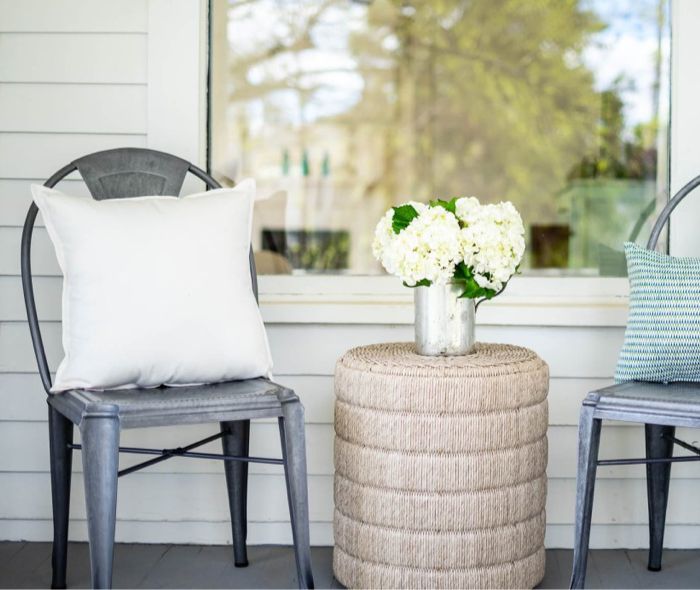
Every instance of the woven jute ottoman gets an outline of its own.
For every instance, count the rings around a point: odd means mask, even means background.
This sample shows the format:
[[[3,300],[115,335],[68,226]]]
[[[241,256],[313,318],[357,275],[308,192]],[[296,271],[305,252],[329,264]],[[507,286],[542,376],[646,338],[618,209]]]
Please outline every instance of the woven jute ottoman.
[[[543,579],[545,560],[544,550],[548,407],[548,367],[535,353],[525,348],[502,344],[478,344],[474,354],[457,357],[429,357],[416,355],[413,343],[389,343],[351,349],[338,361],[335,376],[335,457],[334,574],[341,583],[352,588],[531,588]]]

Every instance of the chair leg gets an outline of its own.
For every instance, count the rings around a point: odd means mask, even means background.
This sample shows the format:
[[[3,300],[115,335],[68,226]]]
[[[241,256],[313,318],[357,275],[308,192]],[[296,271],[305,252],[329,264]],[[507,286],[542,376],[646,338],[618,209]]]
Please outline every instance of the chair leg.
[[[309,519],[304,414],[303,406],[298,402],[288,402],[282,404],[283,415],[279,420],[281,442],[290,515],[297,570],[299,588],[314,588],[310,551]]]
[[[51,483],[53,516],[53,529],[52,578],[51,587],[55,589],[60,588],[66,588],[66,576],[68,533],[70,495],[72,464],[72,450],[67,446],[73,442],[73,423],[49,405],[48,417],[49,427]]]
[[[85,415],[80,426],[82,445],[82,454],[90,556],[92,589],[111,588],[116,511],[120,426],[117,411],[100,411]]]
[[[665,523],[670,481],[671,462],[663,463],[647,464],[647,488],[649,520],[650,545],[648,567],[649,571],[661,571],[661,566]],[[647,458],[659,459],[672,457],[674,444],[671,439],[675,434],[675,427],[650,424],[645,424],[646,454]]]
[[[248,462],[224,461],[224,465],[231,517],[234,559],[235,567],[246,567],[248,563],[246,543],[247,537],[247,502],[248,480]],[[221,430],[225,433],[222,440],[224,454],[239,456],[249,456],[249,446],[250,420],[240,420],[221,423]]]
[[[585,583],[593,502],[601,426],[601,420],[594,418],[595,404],[586,399],[581,411],[579,428],[577,486],[573,567],[570,588],[583,588]]]

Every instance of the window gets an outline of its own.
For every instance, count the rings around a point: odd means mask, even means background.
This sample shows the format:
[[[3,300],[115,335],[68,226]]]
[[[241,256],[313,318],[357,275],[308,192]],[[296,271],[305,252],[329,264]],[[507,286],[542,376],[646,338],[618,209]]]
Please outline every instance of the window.
[[[218,179],[226,184],[251,176],[257,179],[260,199],[255,208],[254,245],[260,273],[381,274],[381,267],[373,260],[370,247],[375,224],[386,208],[404,201],[473,194],[485,201],[512,200],[521,211],[528,230],[528,250],[522,272],[533,274],[624,276],[623,241],[646,241],[657,207],[668,199],[668,158],[670,33],[668,0],[517,0],[211,0],[210,168]]]

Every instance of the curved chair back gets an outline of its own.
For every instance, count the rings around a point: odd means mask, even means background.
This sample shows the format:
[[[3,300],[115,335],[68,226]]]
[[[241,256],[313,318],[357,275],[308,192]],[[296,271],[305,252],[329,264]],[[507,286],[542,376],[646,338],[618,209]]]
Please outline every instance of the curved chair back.
[[[668,220],[672,212],[683,199],[691,192],[700,185],[700,175],[698,175],[681,188],[665,206],[656,221],[652,229],[647,245],[647,249],[653,250],[656,248],[659,237],[664,226]]]
[[[90,154],[75,160],[55,173],[43,185],[52,189],[57,183],[76,170],[80,173],[94,199],[99,200],[151,195],[179,195],[185,177],[188,172],[205,182],[207,190],[221,188],[220,184],[203,170],[187,161],[167,153],[141,148],[119,148]],[[36,309],[31,268],[31,246],[33,231],[38,209],[33,201],[25,219],[21,242],[21,271],[23,292],[33,346],[43,386],[48,393],[52,383],[45,352]],[[257,278],[252,249],[250,255],[250,267],[252,286],[257,301],[258,295]]]

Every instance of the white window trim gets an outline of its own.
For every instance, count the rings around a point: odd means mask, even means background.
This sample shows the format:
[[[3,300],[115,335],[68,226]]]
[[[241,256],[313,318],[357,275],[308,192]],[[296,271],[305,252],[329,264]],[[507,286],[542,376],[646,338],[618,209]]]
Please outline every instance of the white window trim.
[[[206,153],[207,67],[207,28],[208,2],[204,0],[149,0],[148,146],[175,153],[204,166]],[[413,322],[412,292],[391,277],[332,276],[263,276],[259,277],[261,306],[265,320],[272,323],[409,324]],[[613,278],[515,277],[503,295],[479,308],[478,323],[485,325],[586,326],[624,327],[627,319],[628,284],[626,279]],[[696,145],[700,132],[700,116],[695,105],[700,104],[700,76],[696,74],[700,49],[700,3],[695,0],[672,0],[672,61],[671,188],[673,193],[700,171]],[[700,200],[700,196],[681,205],[672,220],[670,247],[673,254],[700,252]]]

